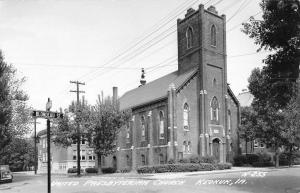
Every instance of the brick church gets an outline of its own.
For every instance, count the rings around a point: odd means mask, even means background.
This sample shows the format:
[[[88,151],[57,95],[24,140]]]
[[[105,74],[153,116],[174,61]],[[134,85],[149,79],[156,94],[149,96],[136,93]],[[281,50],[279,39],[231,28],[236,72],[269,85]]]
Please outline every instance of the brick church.
[[[213,156],[221,162],[230,162],[239,149],[237,130],[239,123],[239,103],[227,83],[226,26],[226,15],[219,15],[214,6],[204,9],[204,5],[199,5],[199,10],[188,9],[184,18],[177,21],[178,51],[178,70],[148,83],[141,79],[141,86],[125,93],[120,99],[120,110],[132,109],[132,119],[120,132],[117,143],[118,148],[115,154],[104,160],[104,166],[112,166],[120,170],[126,169],[133,170],[142,165],[164,164],[171,160],[177,160],[195,155],[206,156]]]

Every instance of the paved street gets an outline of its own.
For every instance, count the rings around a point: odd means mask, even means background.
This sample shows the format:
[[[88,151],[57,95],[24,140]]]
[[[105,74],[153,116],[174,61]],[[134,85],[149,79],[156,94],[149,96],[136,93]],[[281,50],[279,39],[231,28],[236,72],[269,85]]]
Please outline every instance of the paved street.
[[[291,168],[281,168],[277,169],[273,168],[236,170],[224,171],[203,172],[181,173],[153,174],[142,175],[134,174],[116,174],[97,176],[86,176],[79,178],[75,177],[57,176],[52,176],[52,193],[112,193],[116,192],[137,193],[142,192],[151,193],[170,192],[174,193],[185,192],[205,193],[203,192],[238,193],[296,193],[300,192],[300,166]],[[15,175],[14,183],[4,184],[0,184],[0,191],[4,193],[13,193],[17,192],[28,193],[38,193],[47,192],[47,183],[45,175],[41,175],[35,176],[31,174],[21,173]]]

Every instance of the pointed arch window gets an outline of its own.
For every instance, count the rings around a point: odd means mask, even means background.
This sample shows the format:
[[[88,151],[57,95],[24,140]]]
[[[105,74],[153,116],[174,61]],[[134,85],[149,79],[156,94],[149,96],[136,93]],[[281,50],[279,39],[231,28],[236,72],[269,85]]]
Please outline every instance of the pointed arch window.
[[[188,27],[186,33],[187,48],[187,49],[192,47],[193,43],[193,31],[191,27]]]
[[[213,97],[212,101],[211,99],[211,105],[210,103],[211,109],[211,120],[214,121],[218,121],[219,119],[219,105],[218,101],[216,97]]]
[[[232,111],[228,110],[228,123],[227,121],[228,127],[228,135],[231,135],[231,112]]]
[[[159,114],[159,138],[162,139],[164,138],[164,116],[162,111],[160,111]]]
[[[211,45],[215,47],[216,45],[216,40],[217,42],[216,37],[216,29],[215,25],[212,25],[211,28]]]
[[[183,109],[183,124],[184,130],[189,130],[189,105],[186,103],[185,102]]]
[[[126,143],[129,143],[130,141],[130,130],[129,126],[126,125],[125,127],[126,133]]]
[[[145,118],[143,115],[141,118],[141,133],[142,141],[145,141],[146,137],[145,139],[145,132],[146,134],[145,129],[146,131],[145,126]]]

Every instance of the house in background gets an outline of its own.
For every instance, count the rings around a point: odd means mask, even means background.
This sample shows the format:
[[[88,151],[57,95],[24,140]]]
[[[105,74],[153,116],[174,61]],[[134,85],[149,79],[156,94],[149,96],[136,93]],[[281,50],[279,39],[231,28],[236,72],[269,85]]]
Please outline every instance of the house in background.
[[[67,173],[68,168],[77,168],[77,143],[74,143],[69,147],[64,148],[64,147],[56,145],[51,141],[51,169],[53,173]],[[47,159],[48,161],[47,154],[47,134],[46,130],[41,130],[43,131],[38,132],[37,136],[39,139],[39,143],[37,144],[38,154],[38,173],[47,173]],[[81,168],[85,169],[86,168],[95,167],[95,159],[96,159],[93,148],[90,148],[87,141],[81,139],[81,147],[80,156],[81,164]]]
[[[139,166],[147,165],[164,164],[171,160],[177,160],[195,155],[202,156],[213,156],[220,162],[229,162],[238,153],[239,145],[237,130],[239,123],[239,103],[227,83],[226,32],[226,16],[218,14],[214,6],[210,6],[207,10],[201,4],[198,10],[188,9],[184,19],[177,19],[178,49],[178,70],[146,84],[143,74],[140,86],[125,93],[120,99],[120,110],[130,109],[132,113],[132,120],[120,130],[117,143],[118,148],[114,154],[105,158],[105,163],[104,167],[111,166],[121,170],[134,170]]]
[[[260,153],[267,152],[267,149],[265,144],[256,139],[256,140],[251,141],[246,143],[243,139],[240,139],[241,143],[241,148],[242,154],[250,153],[248,154],[256,153]],[[237,96],[237,98],[240,104],[241,108],[246,107],[250,107],[254,97],[247,89],[243,89],[241,93]],[[247,151],[246,149],[247,147]]]

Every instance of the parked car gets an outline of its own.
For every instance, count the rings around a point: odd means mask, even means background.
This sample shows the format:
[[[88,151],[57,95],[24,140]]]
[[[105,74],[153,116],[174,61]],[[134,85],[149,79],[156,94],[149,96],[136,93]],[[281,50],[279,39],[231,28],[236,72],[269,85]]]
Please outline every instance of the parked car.
[[[0,165],[0,182],[12,182],[13,180],[13,175],[11,171],[10,170],[8,165]]]

